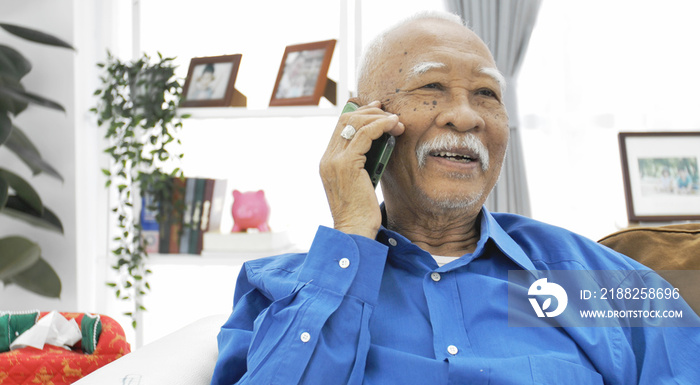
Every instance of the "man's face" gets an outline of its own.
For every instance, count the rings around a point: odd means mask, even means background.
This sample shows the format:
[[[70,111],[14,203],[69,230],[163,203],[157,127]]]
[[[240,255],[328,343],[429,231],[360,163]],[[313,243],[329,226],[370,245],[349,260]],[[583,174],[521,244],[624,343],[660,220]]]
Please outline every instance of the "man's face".
[[[497,180],[508,143],[508,120],[497,72],[491,54],[478,37],[466,28],[435,20],[422,20],[411,24],[391,35],[387,42],[383,63],[372,76],[373,80],[369,86],[371,97],[381,101],[386,111],[397,114],[406,128],[404,134],[398,137],[395,149],[382,180],[384,195],[387,200],[396,199],[413,207],[430,207],[434,209],[450,209],[467,208],[478,211]],[[453,137],[458,141],[431,145],[434,141]],[[472,144],[462,142],[468,139]]]

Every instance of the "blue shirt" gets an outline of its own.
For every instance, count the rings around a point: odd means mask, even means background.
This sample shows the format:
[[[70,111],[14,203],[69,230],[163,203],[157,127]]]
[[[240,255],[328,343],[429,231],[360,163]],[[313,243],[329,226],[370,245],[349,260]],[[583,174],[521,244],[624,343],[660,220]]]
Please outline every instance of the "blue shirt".
[[[440,267],[432,256],[399,234],[382,227],[375,241],[320,226],[308,253],[284,255],[247,262],[242,269],[236,287],[233,312],[218,335],[219,355],[211,384],[568,384],[700,384],[700,329],[689,327],[509,327],[508,322],[508,270],[649,270],[634,261],[592,241],[562,229],[512,214],[492,214],[483,208],[480,220],[480,238],[475,251]]]

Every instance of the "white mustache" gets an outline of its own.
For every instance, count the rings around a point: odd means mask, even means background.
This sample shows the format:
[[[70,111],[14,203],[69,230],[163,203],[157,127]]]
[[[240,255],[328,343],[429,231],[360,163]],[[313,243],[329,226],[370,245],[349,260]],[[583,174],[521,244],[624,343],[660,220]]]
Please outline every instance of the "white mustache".
[[[472,133],[467,133],[460,135],[453,133],[446,133],[420,145],[416,150],[416,154],[419,167],[422,168],[425,164],[428,156],[432,153],[440,151],[453,151],[457,149],[467,149],[476,156],[481,163],[483,172],[489,170],[489,155],[488,150],[484,144]]]

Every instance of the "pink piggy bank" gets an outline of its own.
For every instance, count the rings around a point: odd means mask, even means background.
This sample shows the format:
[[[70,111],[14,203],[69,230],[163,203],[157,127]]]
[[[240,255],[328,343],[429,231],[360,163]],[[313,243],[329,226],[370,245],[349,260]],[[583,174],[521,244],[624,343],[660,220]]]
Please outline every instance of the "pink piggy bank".
[[[234,222],[231,232],[241,232],[251,228],[255,228],[262,232],[266,232],[270,231],[267,221],[268,221],[270,208],[265,198],[264,191],[260,190],[256,192],[247,192],[243,193],[235,189],[233,192],[234,201],[231,210]]]

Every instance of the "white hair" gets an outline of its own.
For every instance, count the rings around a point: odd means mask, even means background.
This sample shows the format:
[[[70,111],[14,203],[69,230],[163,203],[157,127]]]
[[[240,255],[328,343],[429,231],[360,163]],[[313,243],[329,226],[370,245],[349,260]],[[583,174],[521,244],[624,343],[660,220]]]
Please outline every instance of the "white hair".
[[[420,62],[409,71],[409,76],[414,76],[421,75],[432,69],[437,69],[446,67],[445,63],[433,62]]]
[[[466,26],[461,17],[452,13],[441,11],[423,11],[402,20],[385,30],[369,42],[364,51],[359,61],[357,68],[357,74],[358,92],[359,86],[369,74],[368,72],[377,66],[382,57],[386,39],[392,32],[412,22],[422,20],[434,19],[443,20],[461,26]]]
[[[486,172],[489,168],[490,164],[489,152],[487,148],[477,136],[469,132],[459,135],[451,131],[445,133],[419,145],[416,150],[416,156],[418,160],[418,164],[419,168],[423,168],[429,155],[434,152],[443,151],[450,151],[459,148],[466,148],[476,156],[481,163],[482,171]]]

